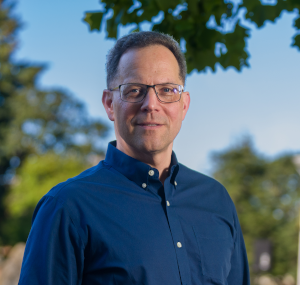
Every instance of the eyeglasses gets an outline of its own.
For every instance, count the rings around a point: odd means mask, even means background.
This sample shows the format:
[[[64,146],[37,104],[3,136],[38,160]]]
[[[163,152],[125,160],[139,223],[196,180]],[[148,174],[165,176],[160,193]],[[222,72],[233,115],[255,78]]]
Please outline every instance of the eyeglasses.
[[[171,103],[179,101],[181,99],[181,95],[183,91],[184,87],[181,85],[171,83],[167,83],[152,85],[148,85],[136,83],[129,83],[127,84],[122,84],[114,88],[108,90],[113,91],[119,89],[120,93],[120,97],[122,101],[133,103],[137,103],[143,101],[143,100],[148,92],[149,87],[155,88],[154,89],[157,97],[160,102],[167,103]]]

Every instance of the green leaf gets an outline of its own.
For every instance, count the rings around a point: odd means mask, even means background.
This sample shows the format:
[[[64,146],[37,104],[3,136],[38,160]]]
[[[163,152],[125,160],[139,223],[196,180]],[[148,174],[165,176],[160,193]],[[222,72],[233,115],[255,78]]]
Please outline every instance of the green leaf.
[[[300,29],[300,17],[299,17],[295,20],[294,24],[294,28],[295,26],[299,31]]]
[[[165,12],[166,12],[170,9],[174,10],[179,3],[180,5],[182,1],[178,1],[178,0],[176,1],[164,0],[155,0],[155,3],[156,1],[158,8],[159,6],[159,9]]]
[[[103,16],[105,12],[86,12],[85,15],[84,21],[88,23],[90,27],[90,31],[96,30],[100,31],[101,28],[101,24]]]
[[[293,46],[299,47],[298,48],[299,52],[300,50],[300,34],[299,34],[295,36],[294,37],[293,39],[294,41],[292,45]]]
[[[116,40],[117,36],[117,33],[118,23],[116,23],[114,17],[112,18],[108,20],[107,19],[106,26],[108,34],[107,37],[110,38],[115,38]]]
[[[264,5],[258,0],[244,0],[242,6],[246,8],[247,10],[246,19],[248,19],[257,24],[258,27],[262,27],[267,19],[273,22],[278,18],[283,10],[286,10],[291,11],[291,6],[289,2],[291,1],[287,1],[279,0],[278,1],[276,5]]]
[[[227,53],[220,56],[220,64],[225,68],[232,66],[233,67],[240,71],[244,66],[248,66],[247,60],[248,58],[248,54],[245,50],[246,44],[245,39],[249,36],[248,29],[242,26],[238,22],[237,24],[234,32],[224,35],[224,38],[227,50]]]
[[[132,33],[139,32],[140,31],[139,27],[137,27],[132,30],[129,32]]]
[[[205,1],[203,2],[203,6],[205,14],[210,16],[214,14],[217,25],[221,25],[221,20],[223,16],[224,15],[228,13],[229,14],[231,14],[230,10],[229,12],[228,9],[227,4],[222,1],[216,0],[208,0],[210,1]],[[230,7],[232,11],[233,5],[230,6]]]

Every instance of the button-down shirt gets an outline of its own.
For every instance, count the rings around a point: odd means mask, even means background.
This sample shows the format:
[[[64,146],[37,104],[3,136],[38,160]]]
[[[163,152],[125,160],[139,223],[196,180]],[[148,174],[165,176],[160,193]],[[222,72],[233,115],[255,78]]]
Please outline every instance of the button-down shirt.
[[[119,151],[113,142],[109,144],[105,160],[77,176],[57,185],[46,194],[37,205],[34,213],[32,227],[26,246],[19,285],[32,285],[39,284],[48,285],[57,284],[130,285],[134,284],[145,285],[204,285],[213,284],[250,285],[246,252],[241,230],[234,205],[224,187],[215,180],[179,164],[173,152],[171,161],[170,174],[163,184],[160,182],[158,170]]]

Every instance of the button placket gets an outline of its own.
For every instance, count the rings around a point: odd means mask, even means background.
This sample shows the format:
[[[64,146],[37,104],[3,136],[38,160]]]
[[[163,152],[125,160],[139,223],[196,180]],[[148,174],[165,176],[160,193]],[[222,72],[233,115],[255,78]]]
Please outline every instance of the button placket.
[[[169,223],[169,227],[171,232],[174,245],[176,251],[177,261],[178,262],[180,275],[182,279],[182,284],[191,284],[190,275],[190,269],[188,263],[188,259],[186,249],[184,245],[184,237],[181,226],[179,218],[176,212],[176,206],[170,207],[171,205],[170,200],[173,201],[174,190],[176,189],[177,184],[176,180],[172,183],[169,178],[164,183],[165,185],[166,211]]]

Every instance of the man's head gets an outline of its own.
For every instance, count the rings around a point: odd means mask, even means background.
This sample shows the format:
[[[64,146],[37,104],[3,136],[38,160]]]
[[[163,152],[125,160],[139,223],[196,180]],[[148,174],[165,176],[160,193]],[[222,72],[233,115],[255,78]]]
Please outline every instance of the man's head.
[[[129,35],[117,41],[116,45],[108,55],[107,70],[107,75],[108,89],[104,90],[102,101],[110,120],[114,121],[117,143],[117,147],[124,152],[132,156],[135,154],[140,157],[144,154],[149,155],[172,150],[173,141],[178,133],[189,106],[189,93],[184,91],[176,102],[168,103],[161,102],[153,87],[149,87],[145,96],[140,102],[134,103],[122,100],[120,92],[119,85],[131,83],[136,83],[150,85],[169,83],[180,85],[184,85],[186,70],[184,57],[179,48],[178,43],[169,36],[154,32],[142,32]],[[132,93],[137,93],[136,87],[133,87]],[[174,52],[176,45],[176,52]]]
[[[185,58],[183,54],[177,41],[175,40],[169,35],[164,34],[156,32],[137,32],[125,36],[121,38],[117,41],[115,45],[109,52],[107,56],[106,70],[107,72],[107,87],[112,88],[111,84],[118,75],[118,68],[119,62],[122,56],[127,50],[132,49],[136,49],[150,46],[155,45],[160,45],[164,46],[170,50],[173,54],[178,62],[179,70],[179,74],[184,86],[187,71]]]

